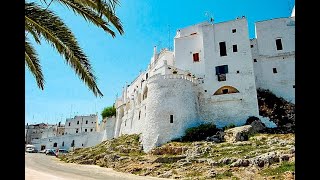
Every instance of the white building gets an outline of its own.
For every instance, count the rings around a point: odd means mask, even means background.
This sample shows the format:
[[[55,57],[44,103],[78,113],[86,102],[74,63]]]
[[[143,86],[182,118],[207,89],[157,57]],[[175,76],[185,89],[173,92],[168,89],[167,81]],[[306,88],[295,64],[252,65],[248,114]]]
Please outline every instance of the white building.
[[[117,113],[116,118],[115,137],[123,134],[142,133],[142,143],[145,151],[169,141],[174,138],[182,136],[187,128],[198,125],[202,123],[211,122],[220,127],[230,124],[243,125],[249,116],[259,116],[258,109],[256,89],[253,68],[252,58],[246,18],[242,17],[231,21],[214,24],[206,22],[178,30],[177,34],[174,40],[174,52],[163,49],[159,54],[154,49],[154,54],[146,71],[138,76],[131,84],[126,86],[121,97],[116,102]]]
[[[63,136],[50,137],[37,140],[36,144],[52,148],[86,147],[95,145],[104,140],[113,138],[125,134],[142,134],[142,146],[146,152],[155,147],[182,136],[187,128],[210,122],[222,127],[230,124],[243,125],[249,116],[259,116],[257,97],[257,88],[269,89],[277,95],[289,101],[294,102],[294,59],[295,54],[294,37],[294,17],[272,19],[256,23],[256,38],[250,40],[249,36],[247,19],[244,17],[221,23],[211,23],[205,22],[178,30],[174,40],[174,52],[163,48],[158,54],[156,46],[147,69],[128,85],[126,84],[120,97],[115,101],[116,116],[103,120],[98,126],[98,119],[97,115],[83,116],[77,116],[66,120]]]
[[[70,118],[66,119],[64,130],[64,134],[66,135],[69,134],[73,134],[85,132],[96,132],[98,128],[98,116],[94,114],[90,114],[92,115],[78,116],[73,117],[75,118]]]
[[[252,54],[253,58],[256,83],[257,88],[268,89],[276,95],[282,97],[286,100],[290,102],[295,103],[295,26],[294,9],[292,13],[293,17],[279,18],[268,20],[256,22],[255,27],[256,33],[256,37],[251,40]]]

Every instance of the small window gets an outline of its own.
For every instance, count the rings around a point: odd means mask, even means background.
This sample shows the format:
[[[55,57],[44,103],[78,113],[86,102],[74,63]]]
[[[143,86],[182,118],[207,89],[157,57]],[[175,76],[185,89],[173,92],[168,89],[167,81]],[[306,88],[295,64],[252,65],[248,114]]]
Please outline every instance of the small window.
[[[293,85],[293,88],[295,88],[295,85]]]
[[[83,143],[82,146],[84,146]]]
[[[254,59],[254,62],[257,62],[257,59]]]
[[[64,135],[64,133],[61,134]]]
[[[203,91],[207,92],[207,90],[205,90]]]
[[[228,94],[228,89],[222,89],[222,93],[224,94]]]
[[[233,52],[237,52],[237,45],[233,45]]]
[[[139,115],[138,120],[140,120],[141,112],[142,111],[139,111]]]
[[[77,121],[77,124],[79,124],[79,121]]]
[[[236,33],[236,29],[232,29],[232,33]]]
[[[238,74],[239,72],[240,71],[235,72]]]
[[[64,142],[63,141],[62,146],[64,146]]]
[[[273,73],[277,73],[277,69],[275,68],[273,68]]]
[[[92,124],[94,123],[93,121]]]
[[[224,42],[219,42],[220,52],[220,56],[227,56],[226,45],[226,43]]]
[[[253,48],[253,45],[250,45],[251,48]]]
[[[78,133],[78,129],[76,129],[76,133]]]
[[[54,142],[53,147],[57,147],[57,143],[55,143]]]
[[[173,123],[173,115],[170,115],[170,123]]]
[[[194,53],[193,56],[193,62],[199,62],[199,53]]]
[[[283,50],[281,39],[276,39],[276,44],[277,50]]]
[[[87,132],[87,129],[85,129],[85,132]]]
[[[69,123],[69,127],[71,125],[70,121]]]
[[[90,129],[91,133],[93,130],[94,129]]]
[[[88,120],[86,120],[86,124],[88,124]]]
[[[228,65],[223,65],[221,66],[217,66],[215,67],[216,73],[216,75],[223,74],[229,73],[228,72]]]
[[[146,79],[148,79],[148,73],[146,73]]]
[[[126,120],[125,122],[125,127],[126,125]]]

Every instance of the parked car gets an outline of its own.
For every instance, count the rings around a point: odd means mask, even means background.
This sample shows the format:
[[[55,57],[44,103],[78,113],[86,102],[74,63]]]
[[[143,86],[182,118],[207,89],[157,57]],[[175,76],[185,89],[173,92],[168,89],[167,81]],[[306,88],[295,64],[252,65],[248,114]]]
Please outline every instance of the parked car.
[[[64,149],[58,149],[60,150],[56,151],[56,155],[63,154],[67,154],[68,152],[68,150]]]
[[[36,150],[34,145],[29,144],[27,145],[26,146],[26,152],[31,153],[35,153],[39,152]]]
[[[30,147],[26,149],[26,152],[31,153],[35,153],[39,152],[35,149]]]
[[[40,150],[39,153],[45,153],[46,151],[46,149],[42,149],[44,150]]]
[[[48,155],[56,156],[56,154],[54,150],[52,149],[46,149],[45,154]]]

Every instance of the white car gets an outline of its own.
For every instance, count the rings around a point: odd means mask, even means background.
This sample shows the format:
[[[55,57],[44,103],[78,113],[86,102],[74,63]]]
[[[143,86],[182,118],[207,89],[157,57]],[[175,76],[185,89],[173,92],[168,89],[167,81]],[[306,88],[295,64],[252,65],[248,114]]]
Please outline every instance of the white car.
[[[26,149],[26,152],[31,153],[37,153],[37,150],[31,147],[30,147]]]

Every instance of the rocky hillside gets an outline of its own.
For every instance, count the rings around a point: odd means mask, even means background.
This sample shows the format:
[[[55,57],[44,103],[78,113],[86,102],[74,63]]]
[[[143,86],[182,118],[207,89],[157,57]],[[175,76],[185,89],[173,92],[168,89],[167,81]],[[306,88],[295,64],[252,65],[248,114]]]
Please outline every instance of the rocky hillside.
[[[225,142],[219,143],[204,141],[192,142],[172,142],[156,148],[147,154],[143,152],[139,142],[139,135],[124,135],[116,139],[105,141],[94,147],[79,149],[66,155],[58,157],[63,161],[84,164],[95,164],[104,167],[109,167],[121,172],[131,173],[143,176],[152,176],[177,179],[294,179],[295,149],[294,134],[257,134],[249,137],[248,141],[241,141],[233,143]]]
[[[271,92],[267,90],[258,89],[257,93],[258,99],[259,109],[259,113],[261,116],[268,117],[277,125],[277,128],[272,130],[272,131],[276,131],[284,133],[294,133],[295,131],[295,105],[286,101],[282,98],[280,98],[276,96]]]

